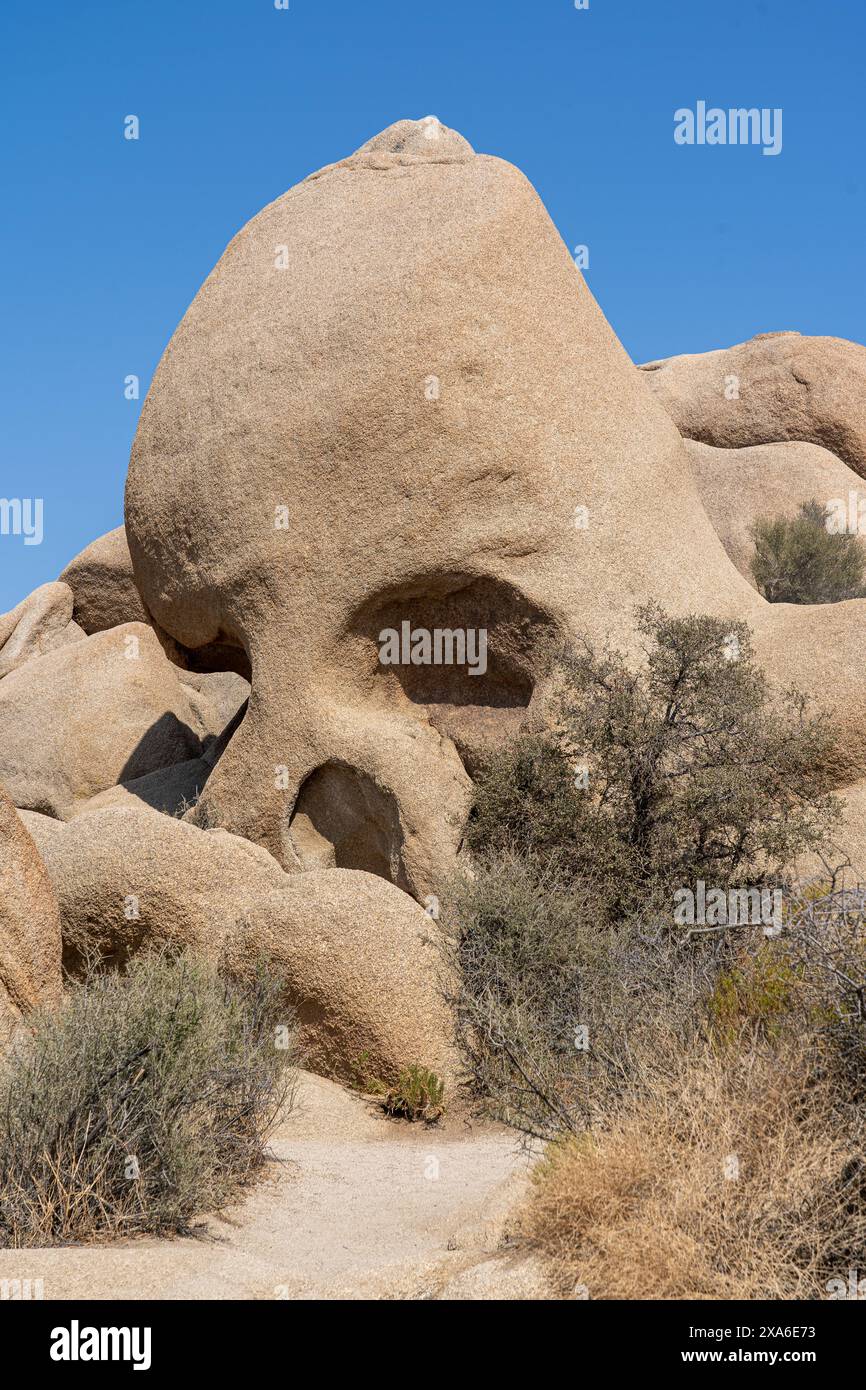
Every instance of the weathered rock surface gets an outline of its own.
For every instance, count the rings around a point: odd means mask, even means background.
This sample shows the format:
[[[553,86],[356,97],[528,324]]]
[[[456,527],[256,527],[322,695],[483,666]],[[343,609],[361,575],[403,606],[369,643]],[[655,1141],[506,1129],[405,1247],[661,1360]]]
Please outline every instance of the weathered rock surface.
[[[134,809],[150,808],[168,816],[181,817],[195,806],[213,769],[213,764],[203,756],[157,769],[140,777],[110,787],[87,800],[76,804],[69,819],[89,815],[109,807],[125,806]]]
[[[59,1001],[61,990],[61,937],[58,904],[50,879],[33,840],[18,815],[6,792],[0,786],[0,1041],[4,1040],[20,1016],[38,1005],[55,1006]]]
[[[109,806],[149,807],[171,816],[184,816],[195,807],[216,764],[228,745],[245,712],[248,683],[233,673],[217,673],[213,677],[180,671],[181,684],[191,701],[191,707],[208,728],[223,728],[218,737],[206,736],[201,756],[158,768],[151,772],[113,786],[85,801],[77,803],[70,817],[90,814]],[[185,685],[189,679],[202,682],[198,688]],[[238,699],[244,700],[232,714],[232,708]]]
[[[73,620],[73,594],[66,584],[53,582],[39,587],[13,609],[0,617],[0,679],[35,658],[83,638],[85,634]]]
[[[245,924],[226,941],[225,958],[235,973],[241,973],[261,952],[274,958],[293,981],[292,998],[298,1009],[302,1042],[312,1068],[354,1080],[358,1063],[384,1079],[394,1081],[402,1067],[415,1062],[443,1076],[451,1094],[456,1073],[452,1044],[452,1022],[438,986],[442,967],[435,924],[412,899],[374,874],[337,869],[286,876],[286,881],[248,912]]]
[[[221,830],[205,831],[146,809],[113,807],[80,817],[58,828],[32,817],[32,827],[60,903],[66,964],[73,970],[90,949],[121,964],[144,945],[190,945],[223,960],[236,975],[249,971],[266,952],[290,981],[287,1001],[297,1008],[303,1044],[313,1066],[351,1078],[359,1062],[388,1080],[412,1061],[430,1067],[451,1080],[454,1074],[450,1018],[440,994],[441,957],[434,940],[436,928],[424,911],[400,890],[371,875],[338,870],[288,876],[264,849]]]
[[[92,634],[131,622],[149,623],[149,618],[136,586],[124,527],[120,526],[93,541],[68,564],[59,578],[74,592],[74,618],[87,634]]]
[[[224,832],[204,832],[139,805],[107,808],[65,823],[60,833],[33,831],[61,903],[65,951],[70,962],[89,945],[121,964],[144,944],[189,945],[217,953],[227,933],[233,929],[246,904],[287,878],[278,865],[263,849]]]
[[[74,615],[84,632],[90,635],[130,622],[143,622],[153,627],[167,656],[183,669],[222,674],[237,671],[243,677],[250,675],[246,655],[238,648],[209,644],[193,654],[182,648],[153,621],[148,613],[137,588],[124,526],[118,527],[91,543],[73,559],[60,576],[74,593]]]
[[[822,857],[805,853],[794,867],[797,874],[804,878],[828,879],[828,868],[838,871],[840,887],[866,886],[866,778],[839,788],[838,795],[843,804],[842,821],[834,836],[831,849]]]
[[[82,803],[107,788],[202,754],[207,739],[217,735],[218,716],[204,695],[181,684],[176,670],[165,656],[151,627],[132,622],[94,635],[28,662],[0,681],[0,777],[17,806],[65,819]]]
[[[205,790],[201,813],[266,846],[289,868],[324,863],[373,869],[420,896],[442,886],[462,834],[471,788],[462,762],[495,724],[512,729],[534,695],[534,638],[548,626],[631,640],[633,604],[661,592],[672,607],[747,612],[759,601],[727,559],[700,502],[681,438],[606,323],[533,189],[521,173],[499,159],[476,155],[461,136],[425,122],[399,122],[351,157],[316,174],[266,208],[236,236],[188,311],[164,355],[142,413],[127,481],[126,524],[137,582],[154,619],[185,648],[230,641],[248,652],[254,677],[249,712]],[[472,676],[466,666],[382,666],[378,634],[406,620],[415,628],[487,630],[487,670]],[[577,507],[588,508],[589,527],[575,526]]]
[[[231,722],[249,697],[251,683],[232,670],[208,673],[191,671],[178,667],[178,676],[181,683],[195,691],[202,697],[207,720],[221,730]]]
[[[729,348],[698,354],[688,354],[645,364],[641,368],[650,389],[670,415],[683,435],[717,447],[740,447],[783,441],[806,441],[827,448],[859,475],[866,476],[866,346],[836,338],[807,336],[796,332],[765,333]]]

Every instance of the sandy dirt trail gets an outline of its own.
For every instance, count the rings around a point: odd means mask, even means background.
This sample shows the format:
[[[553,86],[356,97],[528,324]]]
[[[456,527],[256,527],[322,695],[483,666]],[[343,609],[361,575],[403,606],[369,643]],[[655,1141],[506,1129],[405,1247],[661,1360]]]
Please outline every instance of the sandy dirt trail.
[[[294,1112],[280,1125],[270,1144],[279,1161],[239,1205],[207,1220],[207,1238],[140,1239],[107,1246],[0,1251],[0,1279],[42,1279],[45,1299],[302,1299],[306,1298],[481,1299],[545,1297],[535,1262],[509,1254],[505,1237],[509,1215],[524,1193],[531,1161],[513,1134],[499,1128],[471,1126],[453,1118],[446,1126],[429,1128],[389,1120],[360,1098],[323,1079],[303,1073]]]

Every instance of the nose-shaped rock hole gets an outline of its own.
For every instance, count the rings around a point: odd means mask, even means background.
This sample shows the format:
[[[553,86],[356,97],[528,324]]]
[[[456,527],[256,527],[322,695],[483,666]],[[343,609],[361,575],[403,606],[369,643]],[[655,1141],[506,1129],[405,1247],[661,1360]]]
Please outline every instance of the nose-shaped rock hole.
[[[337,762],[328,762],[313,771],[302,784],[289,827],[290,837],[304,869],[343,868],[369,871],[408,889],[401,862],[402,836],[397,805],[394,797],[365,774],[350,766]]]
[[[516,735],[532,696],[539,669],[539,655],[554,633],[552,619],[511,585],[493,579],[452,574],[431,574],[381,595],[356,616],[355,635],[367,641],[375,681],[392,691],[397,685],[411,702],[422,707],[433,726],[453,740],[470,774],[487,749]]]
[[[190,671],[203,674],[229,672],[234,672],[249,682],[252,678],[252,669],[249,655],[242,644],[221,631],[213,641],[195,649],[186,647],[179,643],[173,643],[178,664]]]

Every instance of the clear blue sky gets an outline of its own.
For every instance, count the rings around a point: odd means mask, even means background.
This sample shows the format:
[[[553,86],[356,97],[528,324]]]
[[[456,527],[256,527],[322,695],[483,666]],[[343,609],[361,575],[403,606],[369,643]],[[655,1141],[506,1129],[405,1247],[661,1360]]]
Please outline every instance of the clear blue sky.
[[[584,12],[568,0],[296,0],[283,12],[267,0],[151,0],[144,3],[3,1],[0,17],[3,205],[0,268],[0,497],[44,498],[44,543],[26,548],[21,537],[0,536],[0,613],[51,577],[88,541],[120,523],[126,463],[141,403],[124,400],[123,378],[136,372],[145,390],[174,327],[233,233],[261,207],[314,169],[345,155],[395,119],[433,114],[465,135],[479,151],[498,154],[521,166],[538,189],[568,246],[590,245],[588,283],[635,361],[729,344],[761,331],[789,328],[866,340],[864,238],[866,219],[866,18],[861,0],[592,0]],[[775,159],[752,147],[677,147],[673,111],[703,99],[711,105],[783,108],[783,151]],[[142,121],[138,143],[122,138],[128,113]]]

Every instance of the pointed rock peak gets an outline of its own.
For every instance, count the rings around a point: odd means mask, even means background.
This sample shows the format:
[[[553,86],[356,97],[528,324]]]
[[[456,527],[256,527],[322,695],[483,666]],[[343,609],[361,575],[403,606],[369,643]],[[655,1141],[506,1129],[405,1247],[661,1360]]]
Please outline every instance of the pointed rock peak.
[[[762,341],[774,338],[795,336],[799,337],[803,336],[799,330],[774,330],[753,335],[752,341]]]
[[[417,120],[404,119],[393,124],[367,142],[357,151],[355,155],[374,154],[420,157],[427,157],[437,162],[468,161],[474,156],[474,149],[459,133],[443,125],[436,116],[430,115]]]

